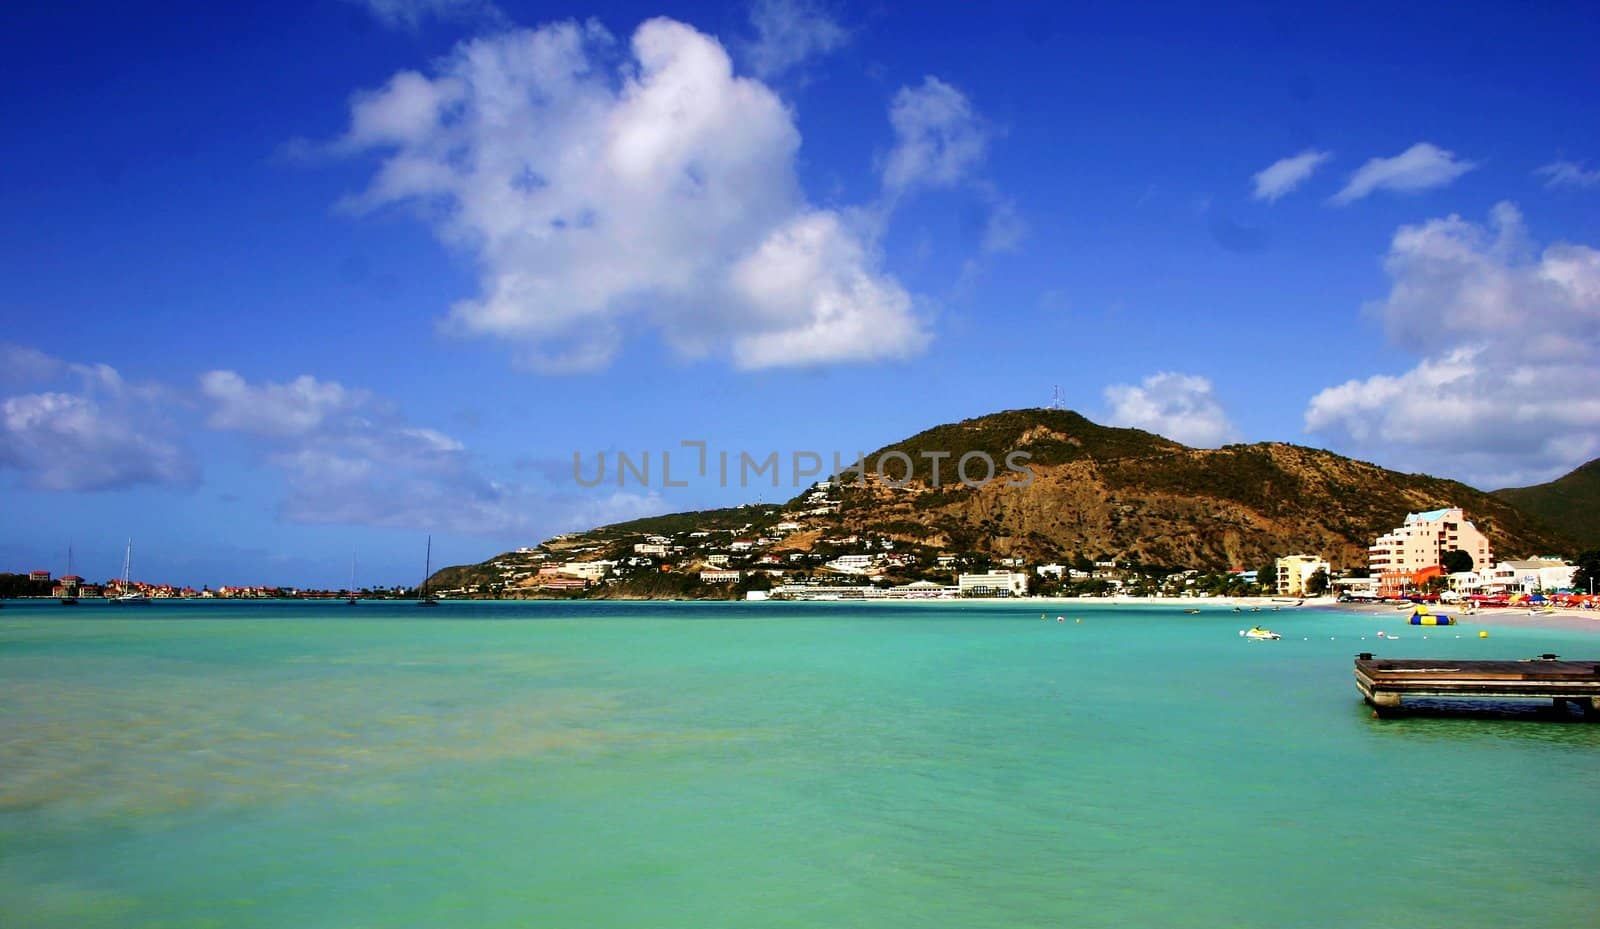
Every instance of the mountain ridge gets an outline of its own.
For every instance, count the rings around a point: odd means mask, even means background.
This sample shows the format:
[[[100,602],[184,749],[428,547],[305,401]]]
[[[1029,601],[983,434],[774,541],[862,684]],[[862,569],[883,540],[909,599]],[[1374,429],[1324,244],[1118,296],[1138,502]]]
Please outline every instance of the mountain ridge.
[[[1600,520],[1595,519],[1595,514],[1600,513],[1600,457],[1576,468],[1567,474],[1546,483],[1518,488],[1504,488],[1491,493],[1542,520],[1547,524],[1571,536],[1586,549],[1600,548]]]
[[[1372,539],[1400,525],[1408,513],[1458,505],[1490,539],[1498,558],[1577,553],[1578,541],[1501,498],[1450,479],[1398,472],[1319,449],[1278,442],[1247,443],[1200,450],[1143,430],[1101,425],[1067,409],[1008,410],[932,427],[864,455],[865,477],[847,468],[827,491],[829,506],[817,507],[815,489],[808,488],[784,504],[762,504],[638,519],[555,537],[540,547],[547,553],[623,551],[631,541],[647,535],[737,526],[754,533],[788,518],[804,524],[805,531],[771,547],[775,551],[808,551],[825,540],[852,537],[888,540],[906,550],[958,552],[988,560],[1021,558],[1024,563],[1106,561],[1209,571],[1263,567],[1273,557],[1304,552],[1326,556],[1337,571],[1364,566]],[[979,457],[969,458],[968,483],[961,482],[960,461],[974,452],[987,456],[994,470]]]

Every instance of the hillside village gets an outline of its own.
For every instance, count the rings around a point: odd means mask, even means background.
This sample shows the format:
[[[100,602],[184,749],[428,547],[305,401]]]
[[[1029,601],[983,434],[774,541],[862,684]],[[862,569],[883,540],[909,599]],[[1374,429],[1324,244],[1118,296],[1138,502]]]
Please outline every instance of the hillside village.
[[[587,533],[558,536],[537,547],[525,547],[478,565],[442,570],[431,582],[443,598],[658,598],[814,600],[1000,598],[1036,596],[1095,597],[1117,596],[1190,597],[1269,595],[1300,598],[1330,595],[1361,599],[1428,593],[1451,597],[1529,594],[1567,588],[1577,567],[1556,556],[1494,562],[1490,543],[1458,507],[1407,515],[1405,524],[1373,540],[1366,564],[1334,565],[1319,554],[1287,553],[1259,565],[1215,571],[1138,564],[1102,554],[1031,564],[1022,558],[942,549],[884,533],[841,532],[835,519],[841,503],[837,482],[819,481],[787,506],[753,504],[726,510],[641,520]]]

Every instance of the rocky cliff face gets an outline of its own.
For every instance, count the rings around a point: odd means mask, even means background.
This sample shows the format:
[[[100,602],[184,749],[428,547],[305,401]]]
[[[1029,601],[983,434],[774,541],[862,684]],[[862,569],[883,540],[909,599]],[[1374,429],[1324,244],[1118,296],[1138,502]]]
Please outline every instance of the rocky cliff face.
[[[1324,554],[1340,569],[1364,565],[1372,538],[1400,524],[1407,513],[1449,505],[1461,506],[1503,557],[1572,550],[1574,542],[1501,500],[1458,482],[1390,471],[1320,450],[1275,443],[1197,450],[1142,431],[1100,426],[1068,411],[1025,410],[1006,412],[930,430],[867,456],[867,487],[844,486],[838,524],[845,531],[881,534],[940,547],[1022,556],[1030,560],[1103,556],[1163,566],[1204,568],[1255,567],[1275,556],[1300,552]],[[905,487],[889,487],[872,472],[885,452],[899,452],[922,464],[927,452],[948,452],[937,489],[926,466]],[[1000,466],[995,479],[975,489],[952,479],[950,463],[971,451],[984,451]],[[1012,450],[1030,454],[1031,486],[1017,486],[1002,462]],[[904,476],[900,459],[886,467],[894,481]],[[976,457],[968,475],[981,475],[986,470]]]

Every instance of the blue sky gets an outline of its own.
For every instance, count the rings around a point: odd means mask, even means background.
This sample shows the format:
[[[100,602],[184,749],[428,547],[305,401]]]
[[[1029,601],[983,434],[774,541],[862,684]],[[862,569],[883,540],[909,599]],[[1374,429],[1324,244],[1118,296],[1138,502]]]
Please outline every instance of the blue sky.
[[[1492,487],[1546,480],[1600,454],[1600,67],[1593,61],[1600,25],[1586,4],[1366,4],[1318,13],[1278,6],[925,4],[900,10],[785,0],[671,5],[490,3],[485,0],[330,0],[281,4],[11,5],[0,15],[0,51],[10,64],[0,149],[0,569],[62,568],[70,541],[82,574],[112,576],[131,535],[139,576],[183,583],[343,584],[354,552],[363,584],[414,583],[430,531],[437,563],[463,563],[598,521],[792,495],[787,463],[781,487],[660,486],[659,452],[698,439],[715,452],[855,454],[945,421],[1062,399],[1095,420],[1151,429],[1195,445],[1280,439]],[[578,487],[570,471],[575,450],[591,470],[601,449],[656,457],[652,485]]]

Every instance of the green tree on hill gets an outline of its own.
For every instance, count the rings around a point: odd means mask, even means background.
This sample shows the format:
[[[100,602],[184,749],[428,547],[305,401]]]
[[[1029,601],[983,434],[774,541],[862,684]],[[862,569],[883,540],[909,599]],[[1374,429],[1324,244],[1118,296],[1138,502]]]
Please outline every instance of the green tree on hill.
[[[1578,568],[1573,577],[1572,588],[1575,592],[1590,593],[1592,589],[1600,593],[1600,549],[1591,549],[1579,555],[1577,561]]]

